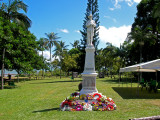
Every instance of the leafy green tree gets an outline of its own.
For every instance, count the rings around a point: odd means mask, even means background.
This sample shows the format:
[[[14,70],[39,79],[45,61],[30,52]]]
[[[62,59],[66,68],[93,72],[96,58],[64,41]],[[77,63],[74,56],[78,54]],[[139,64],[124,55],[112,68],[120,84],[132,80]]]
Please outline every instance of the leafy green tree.
[[[46,33],[44,34],[48,37],[46,38],[47,40],[48,46],[50,50],[50,64],[52,62],[51,59],[52,56],[51,55],[53,45],[56,45],[57,43],[57,41],[60,37],[57,36],[57,33],[52,32],[50,33]],[[52,70],[52,65],[51,67],[51,72]]]
[[[8,22],[13,22],[26,28],[29,28],[31,24],[31,20],[24,14],[19,12],[21,10],[23,10],[26,14],[27,10],[27,5],[25,4],[20,0],[9,0],[7,5],[7,3],[1,3],[0,6],[0,17],[3,17],[4,19],[10,21]],[[5,53],[6,48],[4,46],[3,50],[2,59],[2,69],[1,69],[2,71],[4,70],[4,63],[5,55],[6,51]],[[2,76],[4,75],[3,74],[3,72],[2,72],[1,77]],[[3,78],[4,77],[2,77],[2,81],[3,83]],[[3,39],[4,41],[7,39]],[[2,26],[4,27],[7,25]],[[2,88],[3,90],[3,85]],[[6,34],[5,36],[7,36]]]
[[[132,56],[131,52],[132,48],[132,44],[131,41],[128,40],[128,37],[120,47],[118,50],[118,54],[121,58],[122,60],[122,67],[125,67],[129,65],[133,65],[135,63],[131,62],[132,60],[131,59],[131,54]]]
[[[9,70],[16,70],[18,74],[23,73],[29,73],[34,69],[42,69],[44,65],[43,58],[43,57],[38,55],[37,52],[38,46],[38,42],[36,41],[36,37],[31,33],[22,27],[14,23],[11,23],[7,20],[3,22],[1,22],[0,26],[0,30],[1,34],[0,43],[2,46],[1,48],[0,46],[0,54],[1,58],[3,56],[2,53],[4,48],[6,48],[4,61],[5,68]],[[3,61],[2,60],[4,59],[0,59],[0,61],[1,65]],[[7,23],[4,28],[2,24],[6,24]]]
[[[73,48],[69,50],[68,53],[70,56],[78,56],[75,58],[76,64],[77,62],[77,67],[73,67],[75,68],[70,71],[75,71],[80,73],[82,72],[80,72],[81,68],[79,64],[80,59],[81,61],[80,55],[81,57],[81,51],[77,48]]]
[[[97,61],[98,61],[96,65],[96,69],[100,72],[106,72],[107,69],[111,74],[111,78],[113,73],[118,73],[118,71],[120,67],[122,64],[122,59],[118,56],[120,56],[119,49],[111,44],[112,43],[106,43],[106,47],[103,49],[98,50],[97,54],[96,58],[97,56]],[[106,71],[102,71],[103,68]]]
[[[60,61],[58,59],[54,59],[51,64],[52,64],[52,65],[54,69],[54,70],[58,68],[60,65]]]
[[[144,49],[145,50],[150,49],[149,47],[153,45],[155,45],[156,41],[154,34],[151,33],[147,31],[148,29],[143,30],[138,26],[136,26],[133,31],[129,34],[129,41],[132,42],[132,49],[133,47],[131,54],[132,54],[131,56],[132,58],[135,57],[134,60],[135,61],[138,63],[142,63],[142,59],[143,60],[147,61],[145,60],[150,59],[148,58],[151,57],[146,54],[145,53],[145,51],[143,52],[143,47]],[[146,55],[143,58],[142,53],[144,53]],[[139,58],[139,59],[138,61],[137,58]],[[136,48],[136,52],[135,50]],[[139,54],[137,54],[138,52]],[[139,55],[139,57],[137,56]]]
[[[157,25],[159,32],[160,30],[160,2],[156,4],[154,8],[153,13],[154,18],[157,18],[157,22],[158,26]]]
[[[60,78],[61,78],[62,64],[62,60],[64,57],[65,53],[67,53],[67,47],[69,46],[64,44],[66,43],[61,41],[58,43],[57,41],[56,45],[55,43],[56,47],[53,52],[54,52],[53,57],[58,58],[60,62]]]
[[[20,26],[15,25],[12,30],[14,38],[10,43],[12,46],[11,52],[10,50],[9,53],[6,54],[6,57],[11,61],[12,65],[12,67],[7,67],[10,69],[15,69],[18,73],[23,72],[28,72],[36,68],[40,64],[38,64],[40,61],[43,62],[42,57],[40,57],[37,53],[38,44],[36,40],[36,37],[29,31],[25,30]]]
[[[78,66],[76,65],[78,65],[76,61],[76,59],[80,56],[78,54],[68,55],[70,54],[65,54],[64,59],[62,61],[62,70],[69,73],[69,71],[72,71],[72,74],[74,70],[78,68]]]
[[[4,69],[4,63],[7,62],[9,65],[9,61],[7,60],[6,60],[5,55],[7,51],[7,54],[12,47],[11,43],[10,45],[10,41],[14,40],[13,39],[13,36],[11,28],[12,24],[7,20],[6,20],[2,17],[0,17],[0,46],[1,44],[0,51],[0,59],[1,57],[0,62],[1,66],[2,64],[1,73],[1,83],[2,81],[1,85],[1,89],[3,89],[3,76],[2,78]]]
[[[160,56],[160,37],[159,30],[156,28],[158,28],[158,24],[157,23],[158,17],[154,17],[153,15],[154,11],[154,9],[160,2],[159,0],[143,0],[138,4],[137,8],[137,12],[135,20],[133,24],[132,25],[132,31],[134,32],[135,29],[138,25],[141,29],[141,30],[148,34],[152,34],[156,37],[152,38],[156,41],[155,42],[154,44],[149,44],[154,40],[150,39],[151,41],[151,42],[147,42],[146,44],[146,41],[143,48],[144,50],[142,51],[143,57],[143,61],[147,61],[159,58]],[[138,52],[139,51],[138,46],[133,46],[134,48],[132,52],[134,52],[134,50]],[[148,51],[153,51],[151,52],[146,52]],[[136,61],[137,63],[137,60]]]

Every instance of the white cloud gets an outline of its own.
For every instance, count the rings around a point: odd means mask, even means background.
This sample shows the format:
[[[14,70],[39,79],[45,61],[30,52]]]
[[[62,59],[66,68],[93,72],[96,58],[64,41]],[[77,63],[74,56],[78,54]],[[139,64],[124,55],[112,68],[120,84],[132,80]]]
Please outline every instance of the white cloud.
[[[65,33],[69,33],[70,32],[66,29],[60,29],[60,31]]]
[[[111,20],[115,23],[117,23],[117,20],[116,19],[109,16],[103,16],[106,18]]]
[[[128,5],[129,6],[131,7],[132,6],[134,2],[131,0],[125,0],[125,1]]]
[[[139,3],[142,1],[140,0],[134,0],[134,2]]]
[[[50,59],[50,52],[48,51],[43,51],[43,55],[45,57],[43,58]],[[39,55],[42,55],[42,52],[40,50]]]
[[[100,41],[105,43],[109,42],[118,47],[119,47],[121,42],[122,44],[125,40],[127,36],[127,34],[131,31],[131,27],[130,25],[128,26],[124,25],[120,27],[111,27],[107,29],[106,27],[102,26],[100,26],[99,34],[100,40]]]
[[[80,30],[75,30],[75,32],[80,33]]]
[[[129,6],[131,7],[134,3],[138,3],[142,1],[140,0],[111,0],[114,1],[114,7],[113,8],[109,8],[112,12],[114,9],[118,9],[121,8],[120,2],[121,3],[122,2],[126,2],[128,5]]]
[[[50,61],[50,51],[43,51],[43,55],[45,59],[46,58],[49,63]],[[59,59],[59,57],[55,57],[57,58],[53,57],[53,59],[51,56],[51,61],[54,61],[55,59]],[[42,55],[42,51],[39,51],[39,55]],[[51,55],[53,54],[52,52]]]

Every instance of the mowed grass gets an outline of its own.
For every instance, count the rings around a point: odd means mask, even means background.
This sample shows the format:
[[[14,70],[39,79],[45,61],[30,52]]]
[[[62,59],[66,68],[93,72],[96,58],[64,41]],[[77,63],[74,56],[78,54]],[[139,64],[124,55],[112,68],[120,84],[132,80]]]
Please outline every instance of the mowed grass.
[[[157,93],[152,92],[148,93],[144,88],[143,91],[137,89],[137,84],[133,83],[132,88],[130,83],[121,85],[118,88],[118,80],[116,79],[105,78],[96,80],[96,86],[99,92],[108,97],[111,97],[115,102],[117,106],[117,110],[113,111],[104,111],[100,112],[98,111],[94,111],[90,112],[84,111],[79,112],[59,111],[59,106],[62,101],[73,92],[78,91],[78,85],[82,80],[81,78],[77,78],[73,81],[69,78],[61,78],[63,79],[55,78],[47,78],[43,80],[34,80],[16,83],[17,87],[13,89],[8,89],[0,90],[0,120],[101,120],[125,120],[133,118],[137,118],[144,117],[160,115],[160,91]],[[139,97],[137,96],[139,93]]]

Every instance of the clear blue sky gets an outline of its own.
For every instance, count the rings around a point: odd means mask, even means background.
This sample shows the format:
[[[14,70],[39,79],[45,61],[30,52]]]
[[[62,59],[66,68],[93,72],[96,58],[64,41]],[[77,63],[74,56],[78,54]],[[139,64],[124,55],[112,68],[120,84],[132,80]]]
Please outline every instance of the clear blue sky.
[[[74,43],[74,40],[78,40],[82,38],[80,33],[79,33],[75,31],[82,30],[83,21],[85,16],[84,13],[86,12],[87,2],[89,0],[24,0],[24,4],[25,3],[29,6],[27,15],[32,21],[32,26],[30,29],[32,33],[34,33],[38,40],[40,37],[45,37],[44,33],[48,33],[53,32],[58,33],[58,36],[62,38],[61,39],[59,39],[63,41],[71,47],[70,43]],[[120,43],[121,43],[125,40],[127,32],[129,31],[131,26],[134,21],[134,17],[136,16],[136,11],[137,13],[136,7],[139,1],[141,0],[99,0],[100,25],[100,41],[99,48],[104,48],[107,41],[110,42],[119,47]]]

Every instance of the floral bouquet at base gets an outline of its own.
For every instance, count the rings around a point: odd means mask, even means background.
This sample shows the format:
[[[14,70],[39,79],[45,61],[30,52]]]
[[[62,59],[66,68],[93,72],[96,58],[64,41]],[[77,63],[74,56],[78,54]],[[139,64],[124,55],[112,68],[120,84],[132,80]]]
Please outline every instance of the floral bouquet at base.
[[[80,95],[80,93],[78,92],[74,92],[76,93],[73,93],[63,101],[60,105],[60,109],[63,111],[109,111],[116,110],[116,105],[112,99],[112,98],[107,97],[103,95],[100,93],[89,94],[85,95],[85,94]]]

